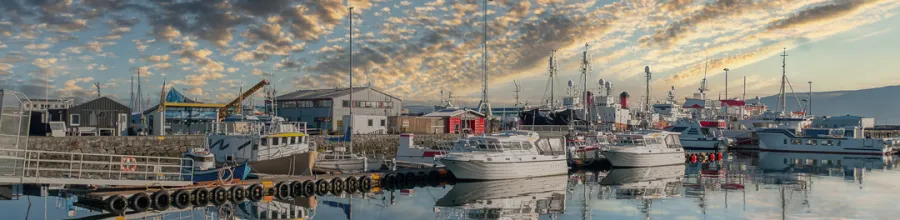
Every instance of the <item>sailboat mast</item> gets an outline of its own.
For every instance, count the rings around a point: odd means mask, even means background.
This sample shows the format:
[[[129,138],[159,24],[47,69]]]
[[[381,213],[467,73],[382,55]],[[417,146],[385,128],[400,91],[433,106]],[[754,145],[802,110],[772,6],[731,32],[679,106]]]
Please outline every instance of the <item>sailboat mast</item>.
[[[348,128],[350,128],[348,132],[350,136],[349,145],[349,152],[352,153],[353,151],[353,141],[352,134],[353,128],[352,130],[354,120],[353,113],[353,105],[355,104],[353,100],[353,66],[352,57],[353,49],[352,51],[353,39],[353,22],[352,15],[354,6],[349,7],[349,22],[350,26],[349,35],[349,39],[350,43],[349,48],[350,78],[349,94],[350,104],[349,110],[350,120]]]
[[[556,50],[551,50],[551,55],[549,60],[550,84],[550,110],[554,109],[555,99],[555,84],[554,80],[555,70],[556,67],[554,65],[555,54]]]
[[[783,57],[783,67],[782,65],[783,72],[781,81],[780,98],[780,103],[779,101],[780,106],[780,110],[782,114],[784,114],[786,110],[785,83],[786,85],[786,57],[788,56],[786,53],[786,48],[784,48],[783,53],[781,56]]]
[[[585,43],[585,49],[583,53],[583,66],[582,70],[583,92],[582,96],[583,108],[582,110],[583,114],[583,119],[588,120],[588,126],[592,120],[589,120],[587,117],[589,105],[588,107],[588,89],[587,85],[588,77],[588,72],[591,70],[590,61],[588,57],[589,44]]]
[[[487,39],[488,35],[487,18],[487,2],[490,0],[483,0],[483,15],[482,13],[483,20],[483,76],[483,91],[482,104],[481,108],[484,108],[484,112],[487,119],[491,119],[492,113],[491,106],[488,99],[488,73],[487,66],[488,58]],[[490,123],[486,123],[486,130],[489,130]]]

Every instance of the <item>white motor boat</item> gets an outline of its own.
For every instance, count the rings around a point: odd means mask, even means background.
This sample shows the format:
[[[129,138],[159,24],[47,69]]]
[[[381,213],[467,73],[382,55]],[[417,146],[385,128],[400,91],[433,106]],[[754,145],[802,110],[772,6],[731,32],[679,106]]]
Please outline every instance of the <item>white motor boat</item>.
[[[617,135],[616,141],[606,150],[601,152],[614,167],[645,167],[683,164],[685,161],[684,151],[679,141],[679,134],[677,133],[662,131],[637,131],[629,133],[621,134]]]
[[[724,136],[723,132],[726,126],[726,122],[723,120],[703,120],[681,119],[676,122],[676,124],[665,129],[667,131],[680,133],[680,141],[685,149],[719,150],[724,150],[729,146],[735,143],[734,139],[730,138]]]
[[[495,180],[536,177],[566,174],[568,169],[564,147],[562,141],[563,137],[541,138],[536,132],[526,131],[503,131],[495,134],[476,136],[457,141],[449,153],[443,156],[440,160],[449,171],[458,179],[482,180]]]

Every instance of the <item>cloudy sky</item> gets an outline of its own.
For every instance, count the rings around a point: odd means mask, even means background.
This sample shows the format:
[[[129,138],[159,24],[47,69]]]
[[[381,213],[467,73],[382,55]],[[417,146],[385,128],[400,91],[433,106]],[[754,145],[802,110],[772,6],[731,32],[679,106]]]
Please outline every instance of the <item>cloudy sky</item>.
[[[410,101],[438,100],[441,90],[452,91],[464,101],[475,105],[480,94],[481,77],[482,7],[480,0],[438,1],[384,0],[211,0],[207,1],[167,0],[149,1],[107,0],[0,0],[0,88],[17,90],[34,97],[77,96],[96,95],[93,83],[98,82],[104,95],[114,95],[127,104],[131,77],[141,70],[144,89],[156,96],[165,78],[169,85],[205,102],[221,102],[234,97],[242,83],[246,87],[267,77],[283,92],[299,89],[328,88],[349,85],[349,5],[354,6],[353,72],[356,86],[366,83]],[[806,91],[810,80],[817,91],[870,88],[900,83],[899,28],[900,0],[628,0],[620,1],[602,0],[496,0],[488,4],[490,93],[495,106],[513,102],[513,79],[522,83],[522,99],[534,104],[547,97],[547,65],[550,51],[554,49],[561,64],[557,81],[558,93],[565,93],[565,81],[578,79],[581,55],[586,43],[593,63],[588,87],[595,90],[598,79],[611,80],[616,91],[625,90],[636,96],[643,95],[643,66],[652,66],[653,98],[663,98],[669,87],[674,86],[681,97],[695,91],[703,76],[704,60],[708,59],[711,94],[723,92],[725,79],[722,68],[730,68],[730,97],[740,93],[741,78],[746,76],[749,96],[775,94],[781,70],[781,50],[786,47],[789,54],[787,72],[795,90]]]

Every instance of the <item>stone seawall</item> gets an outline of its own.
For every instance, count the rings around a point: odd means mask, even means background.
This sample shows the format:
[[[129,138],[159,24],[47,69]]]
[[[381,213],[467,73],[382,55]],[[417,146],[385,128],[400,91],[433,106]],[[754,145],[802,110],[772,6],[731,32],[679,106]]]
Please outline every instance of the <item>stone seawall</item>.
[[[202,147],[205,141],[205,136],[197,135],[190,136],[136,136],[120,137],[98,136],[56,137],[29,137],[29,150],[82,153],[111,154],[146,156],[180,157],[182,152],[186,152],[189,148]]]
[[[58,137],[29,137],[29,144],[28,149],[33,150],[61,152],[109,154],[148,156],[180,157],[182,153],[191,148],[204,146],[205,136],[199,135],[189,136],[140,136],[118,137],[98,136]],[[360,153],[364,152],[368,155],[384,155],[388,158],[392,158],[396,154],[396,150],[399,143],[399,135],[354,135],[354,152]],[[459,135],[447,134],[434,134],[432,135],[416,135],[414,141],[416,145],[428,147],[445,144],[459,137]],[[342,136],[313,135],[310,139],[318,148],[331,149],[348,146],[346,142],[330,142],[325,140]]]
[[[354,140],[353,151],[356,153],[364,153],[368,155],[383,155],[387,158],[392,158],[396,155],[396,151],[399,144],[400,136],[396,134],[384,135],[370,135],[356,135],[352,136]],[[426,147],[432,147],[440,145],[445,145],[461,136],[457,134],[428,134],[426,135],[416,135],[413,140],[415,145]],[[343,136],[331,136],[317,135],[311,137],[311,141],[315,142],[318,149],[333,149],[336,147],[347,147],[349,143],[343,142],[333,142],[325,141],[329,138],[338,138]]]

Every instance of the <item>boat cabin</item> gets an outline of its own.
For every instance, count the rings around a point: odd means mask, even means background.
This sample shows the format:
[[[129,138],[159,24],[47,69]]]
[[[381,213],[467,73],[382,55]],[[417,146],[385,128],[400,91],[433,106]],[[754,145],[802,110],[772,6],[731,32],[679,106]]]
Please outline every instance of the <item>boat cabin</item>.
[[[201,148],[194,148],[189,151],[183,154],[183,158],[189,159],[191,160],[182,160],[185,166],[193,166],[195,170],[199,171],[213,169],[215,168],[215,159],[214,155],[205,149]]]
[[[612,143],[613,146],[628,147],[643,147],[676,148],[682,148],[680,141],[680,136],[678,133],[668,132],[634,132],[618,135]]]

